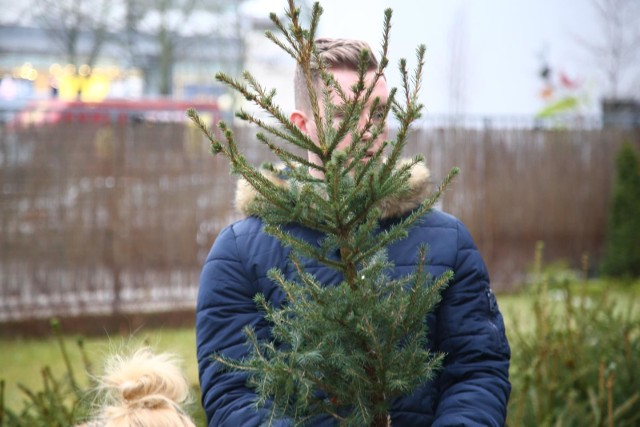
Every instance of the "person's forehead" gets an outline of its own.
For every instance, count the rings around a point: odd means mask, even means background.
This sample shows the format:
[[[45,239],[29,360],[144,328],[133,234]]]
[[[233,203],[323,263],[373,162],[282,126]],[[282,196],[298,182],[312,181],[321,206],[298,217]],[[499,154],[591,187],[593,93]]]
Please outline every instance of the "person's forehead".
[[[351,77],[357,79],[359,75],[359,71],[351,68],[341,67],[333,67],[328,70],[336,79],[338,76]],[[375,69],[366,70],[365,77],[368,81],[369,80],[373,79],[377,70]],[[383,74],[380,79],[386,81],[386,76]]]
[[[347,69],[338,69],[333,72],[334,79],[342,87],[345,92],[351,92],[351,87],[358,81],[359,77],[358,71]],[[387,88],[386,79],[383,74],[377,81],[373,92],[387,93]],[[371,71],[368,71],[365,76],[365,83],[370,84],[375,77],[375,70]]]

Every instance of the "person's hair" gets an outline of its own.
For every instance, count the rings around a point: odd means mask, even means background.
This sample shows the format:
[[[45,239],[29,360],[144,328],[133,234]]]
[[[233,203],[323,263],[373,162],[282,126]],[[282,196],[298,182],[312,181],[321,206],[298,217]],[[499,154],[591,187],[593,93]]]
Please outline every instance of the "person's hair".
[[[360,40],[346,39],[320,38],[315,40],[316,49],[324,64],[327,69],[344,69],[358,71],[360,64],[361,54],[363,50],[368,50],[368,62],[366,67],[368,71],[377,69],[378,62],[368,43]],[[305,78],[302,68],[298,65],[296,68],[294,79],[294,86],[295,108],[307,113],[311,111],[310,101]],[[320,76],[318,63],[313,56],[310,64],[312,79],[317,90],[319,87]]]
[[[96,417],[82,426],[99,427],[129,427],[133,426],[156,427],[195,427],[194,423],[183,410],[182,405],[188,403],[190,396],[188,383],[175,358],[168,354],[156,354],[146,347],[137,350],[131,356],[114,355],[107,360],[104,376],[99,378],[99,391],[102,395],[101,407]]]

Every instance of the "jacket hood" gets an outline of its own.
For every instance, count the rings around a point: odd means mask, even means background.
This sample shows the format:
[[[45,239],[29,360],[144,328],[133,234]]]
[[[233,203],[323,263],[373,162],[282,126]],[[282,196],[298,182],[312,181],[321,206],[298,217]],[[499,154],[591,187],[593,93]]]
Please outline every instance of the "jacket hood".
[[[410,212],[416,208],[428,198],[432,191],[430,183],[430,173],[426,166],[421,162],[413,166],[411,170],[411,176],[409,180],[409,191],[403,194],[399,194],[388,197],[381,201],[379,207],[382,212],[381,219],[401,216]],[[257,192],[244,178],[240,178],[237,184],[237,188],[235,198],[235,209],[244,215],[248,216],[253,215],[250,206],[258,196]],[[287,185],[287,180],[270,171],[262,170],[263,175],[275,184],[283,187]],[[409,163],[410,159],[406,159],[399,162],[401,164]]]

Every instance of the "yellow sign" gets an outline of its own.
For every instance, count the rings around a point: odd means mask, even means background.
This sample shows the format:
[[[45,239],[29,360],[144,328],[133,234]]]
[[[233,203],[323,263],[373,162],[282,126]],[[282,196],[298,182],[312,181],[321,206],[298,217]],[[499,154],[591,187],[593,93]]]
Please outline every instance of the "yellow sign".
[[[104,100],[109,93],[110,81],[106,75],[96,73],[86,77],[75,75],[63,75],[58,83],[59,90],[58,95],[60,99],[70,101],[79,100],[87,102],[96,102]]]

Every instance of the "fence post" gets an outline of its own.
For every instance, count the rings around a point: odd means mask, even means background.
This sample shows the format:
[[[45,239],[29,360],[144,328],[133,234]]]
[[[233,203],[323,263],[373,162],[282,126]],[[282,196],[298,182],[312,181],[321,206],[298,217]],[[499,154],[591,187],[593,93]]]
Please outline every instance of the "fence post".
[[[110,158],[106,158],[103,164],[103,173],[107,195],[107,225],[105,229],[104,256],[104,263],[111,276],[113,296],[111,303],[111,314],[117,314],[121,312],[121,292],[122,288],[121,263],[118,251],[120,238],[119,233],[121,229],[120,208],[123,187],[122,176],[122,170],[124,163],[124,143],[122,131],[113,131],[120,130],[123,126],[116,126],[114,122],[101,129],[111,140],[110,145],[112,149]]]

